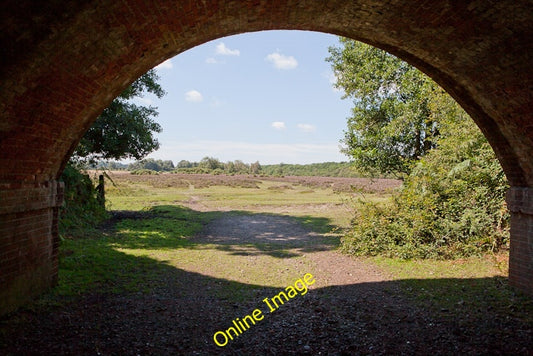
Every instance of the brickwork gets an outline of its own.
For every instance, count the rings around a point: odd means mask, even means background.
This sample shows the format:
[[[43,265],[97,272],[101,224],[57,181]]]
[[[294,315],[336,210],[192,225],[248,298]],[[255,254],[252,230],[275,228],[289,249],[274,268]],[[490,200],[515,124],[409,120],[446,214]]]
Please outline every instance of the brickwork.
[[[41,184],[12,187],[8,190],[0,190],[0,200],[3,204],[0,208],[0,286],[0,311],[7,312],[38,294],[55,283],[57,279],[59,238],[57,229],[58,211],[63,199],[63,184],[54,181]]]
[[[468,1],[430,0],[418,1],[388,0],[271,0],[182,0],[162,0],[151,2],[143,0],[103,0],[44,2],[38,6],[27,0],[8,0],[3,2],[0,26],[0,173],[0,225],[6,235],[1,235],[0,254],[12,257],[3,260],[0,276],[6,289],[15,289],[17,279],[36,286],[49,285],[54,278],[42,271],[54,270],[57,263],[53,250],[55,205],[54,182],[77,142],[102,110],[129,84],[144,72],[166,59],[204,42],[227,35],[268,29],[294,29],[319,31],[342,35],[367,42],[395,54],[426,72],[454,96],[476,121],[494,148],[513,187],[533,187],[533,116],[532,89],[533,18],[530,0]],[[526,212],[513,213],[512,244],[530,244],[531,229],[525,229]],[[39,263],[31,266],[28,250],[39,255]],[[531,272],[517,273],[527,279],[526,283],[533,284]],[[512,262],[511,274],[525,265]],[[38,253],[35,246],[48,246],[50,251]],[[43,283],[33,283],[40,272],[42,276]],[[31,294],[22,288],[22,295]]]
[[[511,242],[509,267],[510,271],[509,277],[510,283],[532,295],[533,295],[533,196],[533,188],[512,187],[508,192],[507,197],[507,201],[508,207],[512,214],[511,221],[511,234],[512,238]]]

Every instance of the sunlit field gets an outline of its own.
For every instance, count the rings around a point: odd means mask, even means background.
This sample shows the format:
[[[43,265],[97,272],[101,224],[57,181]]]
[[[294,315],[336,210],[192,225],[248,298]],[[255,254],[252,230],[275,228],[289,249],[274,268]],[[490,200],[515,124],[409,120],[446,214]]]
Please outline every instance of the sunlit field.
[[[360,199],[382,202],[386,202],[392,190],[399,186],[399,182],[391,179],[375,180],[359,178],[297,177],[212,176],[208,175],[186,175],[170,174],[133,176],[127,172],[112,172],[111,177],[115,183],[107,185],[107,208],[113,210],[141,210],[163,204],[183,204],[204,210],[224,211],[239,210],[254,212],[265,212],[297,216],[311,216],[329,219],[332,226],[347,227],[353,215],[354,204]]]

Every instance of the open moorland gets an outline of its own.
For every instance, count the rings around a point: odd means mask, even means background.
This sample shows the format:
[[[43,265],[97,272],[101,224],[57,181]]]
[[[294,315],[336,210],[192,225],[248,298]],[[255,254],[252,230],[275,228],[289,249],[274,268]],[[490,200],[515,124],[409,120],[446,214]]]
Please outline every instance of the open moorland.
[[[189,174],[132,175],[124,171],[117,171],[110,174],[115,186],[108,184],[108,208],[112,210],[141,210],[164,203],[179,204],[201,211],[222,211],[241,210],[255,212],[277,213],[295,216],[309,215],[318,218],[328,218],[334,226],[348,226],[353,214],[353,206],[349,201],[355,199],[371,199],[375,201],[385,201],[392,190],[400,186],[401,181],[390,179],[374,180],[363,178],[311,177],[262,177],[242,175],[229,176],[225,175]]]
[[[360,201],[369,200],[386,204],[391,191],[399,186],[399,181],[344,178],[226,176],[162,174],[158,175],[132,175],[126,172],[111,172],[106,190],[107,206],[111,213],[109,220],[97,228],[61,236],[59,285],[33,304],[0,320],[0,354],[141,355],[271,355],[444,354],[498,354],[529,355],[533,349],[533,305],[531,298],[521,295],[507,285],[507,254],[448,261],[404,261],[377,257],[360,258],[344,255],[338,251],[342,230],[348,227]]]

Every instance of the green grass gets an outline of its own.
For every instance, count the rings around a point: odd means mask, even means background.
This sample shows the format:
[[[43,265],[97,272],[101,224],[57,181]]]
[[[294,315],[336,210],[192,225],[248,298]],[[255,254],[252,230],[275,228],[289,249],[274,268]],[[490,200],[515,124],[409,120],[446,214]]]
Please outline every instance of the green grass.
[[[188,196],[182,190],[176,189],[167,189],[167,190],[160,188],[156,189],[154,188],[149,190],[142,187],[130,187],[124,191],[126,192],[116,191],[108,191],[106,199],[107,199],[106,205],[107,209],[114,210],[131,210],[135,211],[140,210],[147,209],[151,207],[163,204],[178,204],[188,200]]]
[[[334,193],[330,188],[311,188],[295,184],[266,181],[261,181],[257,188],[214,185],[205,188],[156,186],[116,179],[118,186],[107,189],[108,206],[117,210],[137,211],[138,219],[124,219],[118,222],[112,231],[104,233],[94,230],[62,242],[60,249],[59,285],[51,295],[58,297],[77,296],[92,290],[111,293],[132,292],[148,292],[153,285],[161,282],[161,276],[170,271],[192,273],[228,281],[215,291],[219,297],[234,301],[241,301],[253,286],[283,287],[293,282],[294,278],[308,272],[311,268],[305,256],[306,246],[286,246],[263,244],[216,244],[196,241],[194,237],[208,222],[220,216],[219,210],[232,210],[234,214],[268,213],[278,215],[289,215],[312,230],[326,235],[320,242],[333,247],[338,246],[338,236],[331,232],[348,225],[358,201],[345,194]],[[404,260],[376,257],[368,259],[399,281],[406,296],[423,306],[452,317],[474,310],[480,313],[493,307],[509,315],[533,315],[531,301],[507,285],[506,261],[497,262],[494,258],[472,258],[452,261],[430,260]],[[182,206],[190,200],[200,201],[209,211],[201,212]],[[385,203],[388,195],[366,194],[363,199]]]
[[[223,280],[230,281],[215,292],[222,297],[232,301],[242,301],[251,288],[258,286],[281,287],[292,282],[295,277],[308,271],[308,265],[302,253],[295,253],[291,247],[259,243],[249,244],[215,244],[195,241],[193,237],[211,220],[220,216],[221,212],[200,212],[176,205],[160,205],[137,212],[135,219],[123,219],[116,224],[112,232],[85,235],[80,238],[68,238],[63,241],[60,248],[60,283],[47,298],[49,302],[55,298],[80,296],[89,291],[97,291],[103,293],[116,293],[133,292],[148,293],[153,286],[161,282],[161,276],[170,270],[189,272]],[[245,212],[235,212],[235,214],[248,214]],[[289,262],[288,258],[299,260]]]
[[[106,193],[107,207],[112,210],[141,210],[164,204],[182,204],[192,199],[199,199],[204,205],[213,210],[221,209],[230,210],[244,210],[254,212],[273,212],[281,214],[302,217],[310,216],[320,218],[329,219],[332,226],[347,227],[353,215],[349,194],[337,193],[330,188],[311,188],[299,185],[265,180],[260,182],[259,189],[217,185],[195,189],[193,184],[187,187],[157,187],[147,184],[130,182],[123,178],[122,180],[116,179],[117,186],[109,186]],[[389,195],[366,194],[365,198],[374,201],[381,201]],[[279,186],[290,186],[290,188],[271,189]]]
[[[60,282],[54,293],[67,296],[83,294],[87,290],[97,289],[108,292],[130,291],[146,284],[147,281],[154,280],[162,265],[170,265],[163,260],[154,259],[149,256],[150,251],[178,250],[189,248],[193,245],[188,238],[192,236],[202,228],[204,224],[217,215],[216,213],[199,213],[185,208],[169,206],[171,207],[156,207],[147,211],[144,219],[126,219],[119,222],[115,231],[104,234],[98,232],[78,238],[68,238],[63,240],[60,249],[60,263],[59,278]],[[132,254],[124,252],[133,249],[142,249],[145,253],[139,254],[132,258]]]
[[[156,276],[160,271],[159,267],[152,259],[142,258],[133,258],[110,247],[116,240],[112,237],[99,237],[91,239],[66,240],[62,242],[59,275],[59,284],[53,291],[54,295],[61,296],[72,296],[81,295],[90,290],[97,290],[103,292],[117,293],[125,291],[138,291],[140,286],[145,286],[140,290],[147,290],[146,282]]]
[[[258,189],[246,189],[231,187],[226,187],[216,186],[208,188],[204,193],[210,198],[209,200],[215,202],[223,201],[224,202],[228,201],[230,205],[242,206],[242,203],[251,204],[256,204],[265,206],[286,205],[316,204],[335,203],[341,203],[341,198],[333,192],[331,188],[324,189],[314,188],[312,189],[308,187],[297,185],[292,185],[290,189],[285,188],[273,189],[272,188],[290,185],[271,181],[262,181]]]

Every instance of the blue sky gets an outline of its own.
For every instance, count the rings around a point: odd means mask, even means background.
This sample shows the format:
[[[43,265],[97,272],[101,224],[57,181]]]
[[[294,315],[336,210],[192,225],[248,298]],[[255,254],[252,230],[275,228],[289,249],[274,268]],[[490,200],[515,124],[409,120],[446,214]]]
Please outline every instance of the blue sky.
[[[341,100],[342,93],[333,89],[330,65],[324,60],[328,55],[328,47],[339,43],[336,36],[313,32],[291,31],[266,31],[221,38],[191,49],[159,65],[156,69],[161,78],[160,83],[167,94],[161,99],[148,95],[138,101],[142,104],[148,104],[158,107],[159,115],[157,119],[164,131],[157,135],[161,148],[147,157],[177,162],[181,160],[197,161],[206,156],[216,157],[224,162],[239,159],[248,163],[258,161],[263,164],[282,163],[307,163],[331,161],[348,161],[347,157],[340,153],[339,148],[351,106],[350,100]]]

